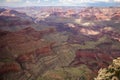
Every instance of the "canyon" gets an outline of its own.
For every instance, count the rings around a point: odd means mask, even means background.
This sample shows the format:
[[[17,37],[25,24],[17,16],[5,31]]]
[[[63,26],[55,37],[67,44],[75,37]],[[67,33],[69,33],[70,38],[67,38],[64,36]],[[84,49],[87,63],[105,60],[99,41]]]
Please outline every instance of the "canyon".
[[[115,7],[101,8],[96,8],[92,7],[84,8],[77,7],[79,8],[72,7],[74,8],[66,7],[67,8],[61,7],[29,7],[23,8],[25,7],[19,8],[0,8],[0,80],[56,80],[93,80],[97,73],[100,68],[104,68],[111,64],[112,60],[120,56],[120,34],[119,29],[120,23],[120,7],[114,8]]]

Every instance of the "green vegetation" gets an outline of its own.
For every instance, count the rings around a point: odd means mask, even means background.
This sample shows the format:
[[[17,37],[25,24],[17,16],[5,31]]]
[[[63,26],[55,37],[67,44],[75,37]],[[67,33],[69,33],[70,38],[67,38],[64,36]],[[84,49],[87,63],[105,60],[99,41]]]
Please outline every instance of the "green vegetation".
[[[10,62],[14,62],[14,60],[12,59],[6,58],[4,59],[0,59],[0,62],[5,62],[3,63]]]
[[[112,46],[113,49],[120,49],[120,43],[116,41],[115,43],[114,41],[114,44]]]
[[[92,71],[88,69],[87,66],[83,65],[79,66],[81,67],[68,67],[58,68],[54,70],[47,71],[43,76],[38,78],[37,80],[78,80],[76,79],[85,80],[90,80],[90,76],[89,76],[91,72]]]
[[[70,64],[73,59],[74,59],[75,55],[75,50],[70,46],[66,44],[58,46],[57,46],[53,48],[53,50],[56,54],[58,58],[58,62],[57,65],[60,66],[65,66],[69,65],[69,62]]]
[[[61,44],[66,42],[69,36],[70,35],[66,32],[55,32],[57,33],[52,33],[44,36],[43,39],[44,39],[49,42],[55,42],[57,46],[58,45],[62,45]]]
[[[76,44],[72,44],[70,45],[78,49],[94,49],[98,46],[97,45],[108,42],[112,42],[112,40],[108,37],[106,35],[102,37],[96,41],[87,41],[86,40],[85,45]]]

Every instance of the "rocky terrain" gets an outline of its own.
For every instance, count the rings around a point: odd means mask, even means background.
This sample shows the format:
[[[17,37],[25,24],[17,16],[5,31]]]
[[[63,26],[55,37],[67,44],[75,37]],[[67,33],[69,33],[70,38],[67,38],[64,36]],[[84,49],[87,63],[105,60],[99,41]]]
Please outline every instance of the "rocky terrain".
[[[0,29],[5,30],[9,30],[14,31],[19,29],[23,29],[23,27],[29,26],[33,24],[34,24],[34,22],[32,18],[33,17],[28,16],[24,13],[21,13],[14,10],[8,9],[0,8]]]
[[[120,65],[120,57],[118,57],[118,58],[113,60],[112,64],[111,64],[106,68],[100,69],[98,73],[99,73],[97,77],[96,76],[95,80],[108,79],[115,80],[119,80],[120,78],[119,74],[120,76],[120,69],[119,71]]]
[[[77,66],[83,64],[89,65],[87,66],[94,71],[96,71],[101,68],[107,67],[111,62],[111,61],[119,56],[120,56],[119,53],[120,51],[118,50],[110,50],[110,53],[103,53],[105,52],[109,52],[107,51],[102,51],[90,49],[86,50],[87,49],[83,50],[79,50],[76,52],[76,56],[74,60],[69,64],[72,66]]]
[[[0,80],[56,80],[92,80],[97,75],[97,71],[101,68],[107,67],[111,63],[113,59],[120,56],[120,34],[119,29],[120,23],[120,11],[119,13],[120,8],[84,8],[56,7],[28,7],[26,8],[21,8],[3,9],[5,8],[0,9]],[[33,11],[33,13],[30,12]]]

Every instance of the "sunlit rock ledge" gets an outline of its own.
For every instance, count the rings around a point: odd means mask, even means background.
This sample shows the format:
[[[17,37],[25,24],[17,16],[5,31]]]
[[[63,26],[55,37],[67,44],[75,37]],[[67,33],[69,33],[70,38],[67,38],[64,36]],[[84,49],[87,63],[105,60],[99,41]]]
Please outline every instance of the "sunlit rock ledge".
[[[120,57],[118,57],[118,58],[113,60],[112,64],[107,67],[109,68],[105,68],[101,69],[98,71],[98,76],[93,80],[120,80]]]

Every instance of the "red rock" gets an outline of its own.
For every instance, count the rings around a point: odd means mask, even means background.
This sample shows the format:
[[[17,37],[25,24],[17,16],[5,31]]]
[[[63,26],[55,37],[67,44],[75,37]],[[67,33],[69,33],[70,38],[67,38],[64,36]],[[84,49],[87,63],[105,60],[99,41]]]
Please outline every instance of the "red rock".
[[[111,50],[111,54],[108,53],[104,53],[104,51],[92,50],[93,49],[89,50],[85,49],[86,50],[79,50],[76,52],[76,56],[72,62],[69,64],[72,66],[78,66],[84,64],[88,66],[88,67],[94,71],[96,71],[100,69],[101,68],[107,67],[111,62],[112,62],[113,58],[118,58],[116,57],[120,56],[119,52],[120,54],[120,51],[118,50]]]
[[[16,63],[6,63],[0,67],[0,74],[4,74],[10,72],[19,72],[21,70],[20,66]]]

